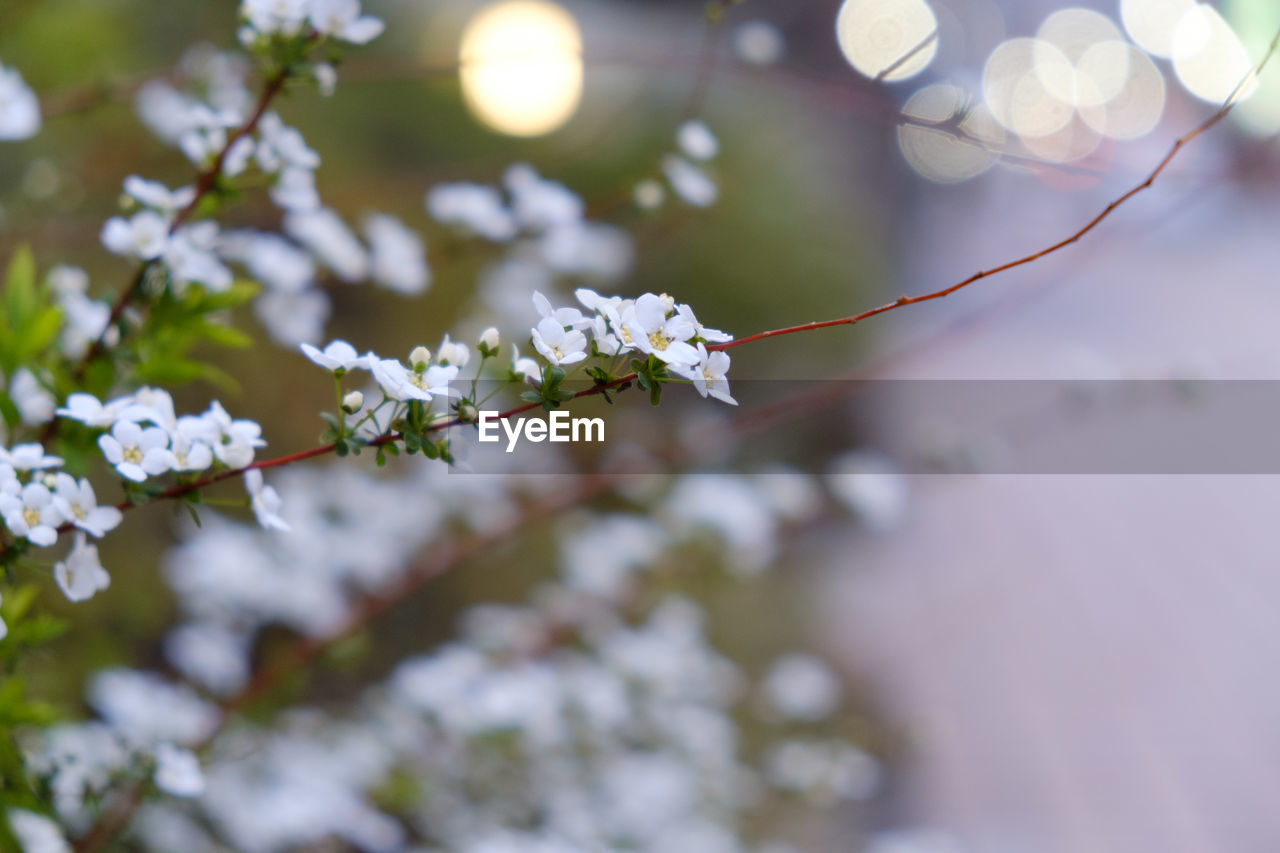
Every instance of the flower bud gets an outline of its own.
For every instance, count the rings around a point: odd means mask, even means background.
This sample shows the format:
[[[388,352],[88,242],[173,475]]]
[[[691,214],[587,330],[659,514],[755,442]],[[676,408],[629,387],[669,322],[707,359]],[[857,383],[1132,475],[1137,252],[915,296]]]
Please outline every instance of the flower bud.
[[[478,421],[478,410],[471,402],[463,402],[456,408],[458,419],[464,422],[472,423]]]
[[[431,353],[429,349],[424,346],[417,346],[411,352],[409,358],[411,368],[416,372],[420,372],[424,370],[429,366],[431,359]]]
[[[345,412],[349,414],[353,414],[359,411],[363,407],[364,399],[362,392],[357,390],[347,393],[342,400],[342,407]]]
[[[438,357],[440,364],[463,367],[470,361],[470,350],[465,344],[458,342],[452,342],[446,335],[439,349]]]
[[[675,308],[675,298],[666,293],[659,294],[659,299],[666,313],[672,312]]]
[[[500,344],[500,334],[497,328],[490,326],[481,333],[479,340],[479,345],[491,351],[496,350]]]

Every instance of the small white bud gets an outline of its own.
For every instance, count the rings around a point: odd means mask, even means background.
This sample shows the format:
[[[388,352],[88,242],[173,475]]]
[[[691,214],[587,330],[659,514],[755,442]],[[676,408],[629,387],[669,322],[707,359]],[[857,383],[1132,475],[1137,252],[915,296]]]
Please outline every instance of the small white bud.
[[[665,312],[669,314],[671,312],[675,309],[675,301],[673,297],[666,293],[662,293],[658,295]]]
[[[496,350],[500,344],[500,334],[498,329],[494,327],[489,327],[480,334],[479,341],[480,345],[490,350]]]
[[[446,334],[438,353],[439,364],[463,367],[470,361],[470,350],[465,344],[458,342],[452,342]]]
[[[364,397],[361,391],[356,390],[348,393],[342,398],[342,407],[345,412],[349,414],[353,414],[359,411],[364,405]]]
[[[429,349],[424,346],[417,346],[411,352],[409,358],[411,368],[416,372],[420,372],[426,368],[430,363],[431,359],[431,353]]]

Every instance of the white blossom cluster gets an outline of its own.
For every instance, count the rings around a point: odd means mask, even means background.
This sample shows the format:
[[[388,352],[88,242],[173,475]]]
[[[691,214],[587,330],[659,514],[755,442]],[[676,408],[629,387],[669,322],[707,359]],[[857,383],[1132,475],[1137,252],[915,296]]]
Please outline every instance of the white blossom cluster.
[[[550,364],[570,365],[586,360],[589,350],[610,357],[632,354],[652,356],[665,363],[672,372],[690,381],[702,397],[712,397],[736,406],[736,401],[730,396],[727,375],[731,358],[721,350],[708,351],[706,344],[724,343],[733,339],[730,334],[701,325],[688,304],[677,303],[670,295],[646,293],[633,300],[616,296],[604,297],[589,288],[580,288],[574,294],[589,314],[572,307],[553,309],[545,297],[535,293],[534,301],[541,318],[532,331],[533,346]]]
[[[286,346],[319,342],[331,309],[328,296],[318,286],[318,264],[345,284],[368,280],[403,295],[421,294],[431,282],[423,238],[394,216],[375,212],[364,218],[365,246],[336,211],[323,205],[314,178],[322,159],[297,129],[287,125],[275,111],[267,110],[249,133],[238,133],[253,113],[255,99],[247,84],[249,65],[242,56],[199,46],[186,54],[181,65],[192,89],[200,90],[200,96],[180,91],[164,80],[144,85],[137,96],[137,112],[158,137],[179,147],[202,170],[217,165],[220,179],[237,179],[253,167],[270,182],[269,198],[285,212],[282,235],[251,230],[220,231],[215,221],[207,219],[174,228],[175,217],[195,199],[192,186],[174,191],[136,176],[127,179],[125,189],[132,215],[110,219],[103,231],[103,243],[112,251],[142,260],[162,262],[178,288],[192,281],[215,291],[227,288],[234,278],[227,264],[241,265],[265,290],[254,303],[258,317],[277,341]],[[241,7],[241,41],[252,50],[273,37],[324,36],[362,45],[382,32],[383,22],[361,14],[359,0],[246,0]],[[310,65],[309,74],[324,95],[332,92],[337,73],[326,62]]]
[[[240,724],[217,739],[200,769],[187,759],[218,719],[213,706],[153,674],[110,670],[96,678],[89,696],[102,721],[52,729],[36,748],[36,766],[51,782],[60,816],[71,827],[83,826],[107,780],[120,773],[151,773],[160,789],[174,797],[147,804],[133,824],[134,840],[149,850],[300,850],[333,839],[376,853],[625,850],[772,851],[780,848],[746,840],[744,818],[772,792],[821,802],[867,799],[878,788],[879,762],[852,743],[790,734],[790,721],[814,727],[837,710],[840,691],[828,669],[811,655],[783,656],[757,689],[777,724],[777,738],[755,757],[743,745],[739,717],[752,690],[744,673],[708,643],[701,607],[685,596],[648,593],[687,543],[710,531],[724,548],[726,569],[741,548],[775,548],[784,526],[820,510],[816,479],[794,472],[751,477],[709,476],[677,481],[660,511],[650,517],[625,513],[572,516],[559,526],[559,577],[533,589],[528,605],[480,605],[464,613],[458,638],[399,664],[384,683],[370,687],[352,713],[291,710],[269,727]],[[278,479],[293,535],[282,537],[211,514],[172,554],[166,571],[187,617],[164,644],[171,663],[203,691],[229,697],[246,684],[256,632],[274,623],[317,637],[337,630],[360,597],[396,585],[443,530],[459,525],[482,534],[508,523],[527,489],[555,488],[537,478],[452,476],[441,466],[415,466],[396,478],[376,478],[346,464],[321,469],[289,468]],[[729,525],[692,505],[729,496],[737,506],[755,502],[749,518],[768,521],[763,533]]]

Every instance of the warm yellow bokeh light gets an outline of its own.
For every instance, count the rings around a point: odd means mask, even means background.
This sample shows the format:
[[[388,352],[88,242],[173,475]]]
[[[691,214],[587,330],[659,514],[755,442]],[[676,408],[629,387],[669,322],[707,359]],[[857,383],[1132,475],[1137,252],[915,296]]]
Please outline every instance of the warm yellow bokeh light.
[[[534,136],[548,133],[564,125],[577,109],[582,93],[583,71],[581,40],[578,24],[566,9],[548,0],[508,0],[484,7],[467,25],[462,35],[460,51],[460,77],[465,102],[479,121],[502,133],[519,136]]]
[[[837,16],[836,31],[838,44],[844,56],[857,71],[870,78],[887,81],[905,80],[925,69],[937,53],[937,19],[932,9],[925,0],[845,0]]]

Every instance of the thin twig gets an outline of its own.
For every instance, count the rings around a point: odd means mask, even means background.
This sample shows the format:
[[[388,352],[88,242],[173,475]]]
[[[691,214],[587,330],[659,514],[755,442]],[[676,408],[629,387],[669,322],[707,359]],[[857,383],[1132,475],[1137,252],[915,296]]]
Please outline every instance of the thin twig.
[[[1055,253],[1075,243],[1102,223],[1117,209],[1152,185],[1184,146],[1222,121],[1236,105],[1240,92],[1254,81],[1280,45],[1279,30],[1261,60],[1237,86],[1219,109],[1194,129],[1176,140],[1166,154],[1146,177],[1114,200],[1084,226],[1073,234],[1041,250],[977,273],[945,288],[916,296],[901,296],[894,301],[847,317],[803,324],[761,332],[725,343],[708,346],[707,350],[723,350],[765,339],[831,327],[857,324],[863,320],[907,306],[943,298],[986,278],[1028,264]]]

